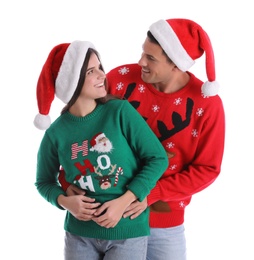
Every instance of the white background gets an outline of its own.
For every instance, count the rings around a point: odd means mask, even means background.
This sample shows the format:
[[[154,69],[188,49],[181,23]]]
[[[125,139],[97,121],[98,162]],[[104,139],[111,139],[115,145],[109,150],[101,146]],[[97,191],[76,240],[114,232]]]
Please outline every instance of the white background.
[[[34,117],[38,112],[35,92],[38,76],[50,50],[57,44],[77,40],[88,40],[93,42],[102,55],[102,60],[106,71],[120,64],[138,62],[146,32],[151,24],[159,19],[178,18],[189,18],[201,24],[211,38],[215,55],[217,79],[221,86],[220,94],[224,102],[226,117],[226,145],[221,174],[215,182],[205,190],[193,196],[192,203],[186,208],[185,223],[188,252],[188,260],[218,260],[239,259],[254,260],[253,244],[254,220],[253,205],[253,132],[253,59],[253,26],[254,22],[251,1],[191,0],[174,1],[166,0],[127,0],[68,1],[64,0],[2,1],[0,5],[0,33],[1,99],[0,103],[1,123],[1,181],[0,198],[1,202],[0,227],[1,244],[0,259],[52,259],[61,260],[63,247],[63,225],[65,213],[47,203],[38,193],[34,185],[36,165],[36,154],[43,132],[33,126]],[[206,80],[204,59],[199,59],[191,70],[202,80]],[[56,99],[53,103],[50,112],[52,120],[56,118],[64,105]]]

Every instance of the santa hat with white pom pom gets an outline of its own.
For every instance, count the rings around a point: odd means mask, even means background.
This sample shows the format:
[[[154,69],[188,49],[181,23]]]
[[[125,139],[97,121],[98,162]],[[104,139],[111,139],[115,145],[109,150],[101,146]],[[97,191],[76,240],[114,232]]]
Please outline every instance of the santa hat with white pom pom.
[[[208,81],[204,82],[201,91],[204,96],[213,96],[218,94],[219,86],[218,82],[215,79],[215,68],[214,55],[211,43],[209,37],[202,27],[196,23],[190,20],[177,18],[177,19],[160,20],[151,25],[149,29],[152,34],[158,42],[168,56],[174,63],[179,69],[185,72],[194,64],[196,59],[200,58],[205,51],[206,55],[206,70]]]
[[[49,114],[51,104],[54,99],[55,95],[62,101],[66,104],[70,101],[77,87],[80,75],[80,72],[84,62],[88,49],[91,48],[95,49],[94,45],[90,42],[86,41],[75,41],[71,43],[63,43],[56,46],[51,50],[45,63],[40,74],[37,84],[37,89],[36,93],[39,112],[36,116],[34,120],[34,124],[38,129],[43,130],[47,129],[51,124],[51,120]]]

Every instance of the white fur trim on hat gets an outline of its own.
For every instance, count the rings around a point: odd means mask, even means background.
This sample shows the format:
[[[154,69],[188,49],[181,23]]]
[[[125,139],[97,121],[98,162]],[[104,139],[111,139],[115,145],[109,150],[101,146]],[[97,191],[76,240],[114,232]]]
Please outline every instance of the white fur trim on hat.
[[[195,62],[189,55],[183,47],[177,36],[174,31],[165,20],[159,20],[151,25],[149,29],[152,34],[159,43],[168,56],[175,64],[179,69],[185,72],[186,71],[192,66]]]
[[[214,96],[218,94],[220,86],[218,82],[217,81],[209,82],[211,81],[207,81],[202,85],[201,89],[201,93],[202,92],[204,96]]]
[[[38,129],[42,130],[46,130],[51,124],[51,120],[49,115],[47,115],[37,114],[34,120],[34,124]]]
[[[94,45],[90,42],[86,41],[75,41],[70,44],[64,56],[56,81],[55,86],[56,86],[55,93],[57,97],[65,103],[68,103],[72,97],[77,87],[78,81],[80,77],[80,71],[84,62],[85,57],[87,53],[88,48],[92,48],[95,49]]]

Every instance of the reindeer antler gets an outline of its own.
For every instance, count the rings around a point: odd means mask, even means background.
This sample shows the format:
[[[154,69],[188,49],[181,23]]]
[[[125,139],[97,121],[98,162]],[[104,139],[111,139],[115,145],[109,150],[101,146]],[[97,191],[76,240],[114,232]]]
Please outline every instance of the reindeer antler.
[[[99,171],[98,170],[99,166],[95,167],[94,166],[94,171],[97,175],[102,176],[103,176],[101,172]]]
[[[116,164],[114,165],[111,164],[111,169],[108,174],[109,175],[113,174],[115,170],[116,166]]]

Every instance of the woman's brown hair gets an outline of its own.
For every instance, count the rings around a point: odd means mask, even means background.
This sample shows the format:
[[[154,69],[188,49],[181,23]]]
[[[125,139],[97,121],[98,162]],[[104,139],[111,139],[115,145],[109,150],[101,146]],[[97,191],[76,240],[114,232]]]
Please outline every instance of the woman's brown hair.
[[[86,78],[86,73],[88,66],[89,61],[92,53],[94,53],[98,58],[100,62],[100,69],[105,73],[104,69],[101,63],[100,57],[99,53],[94,49],[90,48],[87,51],[87,53],[83,64],[81,69],[79,79],[76,90],[75,91],[71,99],[70,100],[63,109],[62,108],[61,114],[63,114],[68,111],[71,106],[75,103],[80,94]],[[119,98],[110,94],[108,94],[104,97],[96,99],[96,102],[102,104],[103,104],[112,99],[116,99]],[[107,80],[105,78],[105,85],[107,91],[108,89]]]

